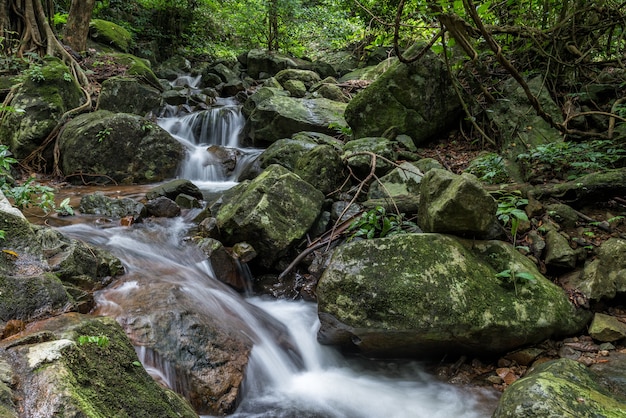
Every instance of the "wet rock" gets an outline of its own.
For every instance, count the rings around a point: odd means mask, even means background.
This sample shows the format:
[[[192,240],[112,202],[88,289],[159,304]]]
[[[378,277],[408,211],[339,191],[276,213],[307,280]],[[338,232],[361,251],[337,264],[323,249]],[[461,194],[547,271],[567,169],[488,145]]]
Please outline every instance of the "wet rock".
[[[406,356],[435,355],[440,359],[444,352],[473,352],[482,354],[506,351],[544,340],[552,335],[572,334],[582,329],[590,319],[586,311],[576,310],[562,290],[540,274],[533,263],[508,244],[500,241],[461,241],[450,236],[435,234],[408,234],[385,238],[356,241],[337,247],[317,286],[318,308],[321,325],[318,338],[322,343],[333,344],[371,356]],[[535,284],[506,285],[497,278],[497,273],[506,270],[531,274],[536,280]]]
[[[573,228],[576,226],[578,219],[578,215],[574,209],[568,205],[562,204],[552,204],[545,207],[548,215],[556,222],[564,228]]]
[[[249,51],[246,58],[247,72],[253,79],[258,79],[265,75],[265,78],[275,75],[285,69],[299,69],[310,70],[315,66],[312,62],[299,59],[294,57],[290,57],[277,53],[270,52],[262,49],[255,49]]]
[[[493,198],[489,195],[478,181],[475,176],[465,173],[460,176],[442,169],[430,169],[422,179],[420,191],[420,204],[418,220],[419,226],[426,232],[448,233],[461,235],[491,238],[498,235],[496,215],[497,204]]]
[[[355,216],[361,212],[364,208],[359,204],[353,203],[346,201],[336,201],[332,203],[330,215],[331,221],[336,222],[336,221],[343,222]]]
[[[115,218],[121,218],[131,216],[136,221],[146,216],[146,207],[141,203],[129,198],[112,198],[105,195],[101,192],[97,192],[92,194],[84,195],[81,199],[78,210],[84,214],[100,215]]]
[[[230,252],[224,247],[222,243],[217,240],[210,238],[204,238],[196,241],[196,244],[207,256],[215,273],[216,278],[222,282],[227,284],[238,291],[244,291],[247,285],[246,280],[239,266],[236,258],[232,256]]]
[[[245,242],[236,243],[232,248],[233,255],[241,261],[241,262],[246,263],[250,261],[256,257],[257,253],[255,249],[249,244]]]
[[[232,189],[233,197],[221,206],[215,216],[221,240],[225,245],[232,245],[244,241],[252,244],[259,254],[258,261],[263,267],[269,267],[309,230],[319,215],[325,196],[312,186],[282,166],[272,165],[248,184],[241,184]]]
[[[590,325],[589,330],[589,335],[595,340],[602,342],[614,342],[626,338],[626,325],[615,317],[606,314],[596,313],[593,320]]]
[[[155,199],[160,196],[165,196],[172,200],[176,199],[178,195],[183,194],[189,195],[199,200],[204,199],[201,190],[193,183],[189,180],[185,179],[175,179],[150,189],[146,194],[146,198],[149,200]]]
[[[159,386],[147,373],[139,362],[134,349],[118,323],[112,318],[68,314],[39,323],[24,334],[2,342],[4,360],[9,362],[14,373],[16,391],[13,395],[18,409],[28,411],[28,416],[36,417],[67,416],[92,416],[95,410],[101,416],[117,416],[122,411],[127,416],[198,417],[190,405],[176,394]]]
[[[180,207],[186,209],[199,208],[203,207],[202,206],[198,199],[192,196],[182,193],[175,197],[175,203]]]
[[[41,227],[37,231],[37,238],[41,244],[44,255],[51,270],[66,284],[70,284],[86,291],[93,291],[98,290],[110,283],[114,277],[124,274],[124,269],[120,260],[105,250],[97,248],[74,239],[69,238],[54,229]]]
[[[492,417],[497,418],[513,417],[518,418],[552,417],[555,413],[559,416],[584,417],[600,416],[610,418],[622,417],[626,408],[626,399],[616,397],[609,389],[598,382],[597,376],[580,363],[567,359],[560,359],[539,365],[527,376],[513,383],[503,394]]]
[[[302,81],[298,80],[288,80],[283,83],[283,87],[289,92],[291,97],[299,98],[303,98],[307,95],[307,90],[305,85]]]
[[[146,204],[146,208],[148,216],[161,217],[168,218],[172,218],[180,215],[181,209],[174,201],[164,196],[160,196],[153,200],[149,200]]]

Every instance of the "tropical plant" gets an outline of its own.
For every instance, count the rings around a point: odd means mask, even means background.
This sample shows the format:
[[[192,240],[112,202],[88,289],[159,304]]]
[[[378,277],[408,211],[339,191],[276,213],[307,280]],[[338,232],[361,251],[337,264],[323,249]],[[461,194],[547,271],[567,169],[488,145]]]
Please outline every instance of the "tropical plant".
[[[537,283],[537,279],[534,274],[528,272],[511,270],[512,269],[508,269],[500,272],[495,275],[501,282],[507,286],[513,286],[516,296],[518,295],[518,285],[522,286],[527,285],[534,285]]]
[[[77,340],[79,345],[92,344],[96,344],[98,347],[103,348],[107,347],[110,343],[109,337],[102,335],[97,336],[91,335],[80,335]]]
[[[523,209],[528,203],[528,199],[523,198],[520,191],[513,191],[515,192],[501,193],[497,199],[497,207],[496,214],[497,218],[505,228],[508,227],[510,231],[513,241],[513,245],[515,245],[517,240],[517,233],[521,222],[529,222],[529,219],[526,213]]]
[[[393,235],[405,233],[418,228],[415,223],[405,219],[403,214],[387,213],[384,207],[378,206],[365,212],[359,217],[352,222],[348,228],[347,232],[351,234],[347,240],[351,240],[358,237],[362,237],[367,239],[380,238]]]

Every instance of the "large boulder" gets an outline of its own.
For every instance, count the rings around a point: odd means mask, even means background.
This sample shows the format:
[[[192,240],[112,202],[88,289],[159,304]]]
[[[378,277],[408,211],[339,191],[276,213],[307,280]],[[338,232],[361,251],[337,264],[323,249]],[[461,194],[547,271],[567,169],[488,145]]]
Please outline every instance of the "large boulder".
[[[556,336],[575,333],[584,328],[590,317],[584,311],[576,311],[564,291],[539,274],[534,264],[508,244],[500,241],[461,241],[450,236],[435,234],[407,234],[385,238],[357,241],[342,245],[336,249],[317,286],[318,310],[321,326],[317,337],[321,343],[337,345],[371,356],[394,357],[442,356],[446,353],[499,353]],[[496,276],[508,272],[510,280],[504,280]],[[534,280],[527,283],[515,274]]]
[[[296,162],[294,173],[326,195],[336,190],[338,190],[348,177],[348,173],[344,162],[336,148],[330,145],[318,145],[300,157]]]
[[[559,359],[539,365],[525,377],[515,382],[505,390],[494,413],[492,418],[516,418],[581,417],[598,417],[613,418],[624,417],[626,409],[626,398],[621,397],[612,392],[609,387],[601,383],[599,378],[582,364],[570,359]]]
[[[26,75],[24,82],[16,91],[10,105],[16,109],[23,110],[23,112],[7,112],[0,122],[0,136],[2,143],[8,145],[16,158],[20,159],[24,158],[41,145],[46,138],[61,120],[61,116],[67,111],[80,106],[84,97],[79,85],[73,78],[70,70],[61,60],[51,57],[46,57],[42,66],[34,66]]]
[[[331,135],[335,133],[333,126],[346,126],[343,115],[346,104],[322,98],[310,99],[299,99],[278,94],[274,94],[266,99],[256,103],[254,110],[250,113],[246,126],[246,132],[256,146],[268,145],[281,138],[287,138],[298,132],[305,131],[313,131]]]
[[[497,234],[494,229],[497,224],[496,213],[497,206],[496,202],[482,186],[475,176],[465,173],[458,175],[442,169],[431,169],[422,179],[420,190],[420,204],[418,220],[419,226],[426,232],[450,233],[454,234],[481,237],[491,237]]]
[[[225,245],[233,245],[239,242],[249,242],[257,251],[259,256],[254,261],[267,268],[271,267],[279,258],[311,228],[321,211],[324,198],[322,193],[290,171],[279,165],[271,165],[264,172],[249,183],[242,183],[233,190],[233,197],[220,207],[216,215],[217,224],[221,240]]]
[[[3,360],[11,365],[14,384],[20,390],[14,397],[18,411],[26,411],[29,417],[50,417],[54,416],[73,417],[105,417],[122,416],[145,417],[198,417],[189,403],[171,391],[163,388],[151,377],[141,365],[133,347],[117,322],[112,318],[84,316],[79,314],[66,314],[37,324],[23,334],[2,341],[1,350]]]
[[[121,218],[131,216],[135,219],[139,219],[146,216],[146,209],[144,204],[133,199],[129,198],[115,198],[107,196],[101,192],[82,195],[79,206],[79,211],[83,214],[88,214],[105,216],[113,218]]]
[[[86,176],[95,181],[107,182],[112,180],[119,183],[152,183],[175,177],[178,165],[184,154],[184,147],[163,129],[145,118],[135,115],[102,111],[80,115],[68,123],[60,136],[61,167],[66,176],[77,175],[69,178],[79,182]]]
[[[149,85],[142,83],[137,79],[133,77],[127,77],[120,76],[109,78],[103,82],[97,105],[98,110],[106,110],[118,113],[130,113],[145,116],[151,112],[157,110],[161,105],[161,92],[157,89]]]
[[[392,141],[382,137],[366,137],[346,142],[343,148],[343,157],[347,162],[349,166],[355,173],[363,178],[371,172],[373,162],[375,165],[375,173],[380,176],[386,174],[394,167],[392,163],[397,160],[396,144]],[[376,159],[373,159],[373,154],[376,154]],[[378,158],[379,155],[384,158]]]
[[[429,51],[423,58],[411,64],[395,63],[370,85],[351,100],[346,109],[345,118],[356,138],[381,136],[392,127],[395,134],[408,134],[417,145],[422,144],[432,137],[450,126],[459,115],[461,108],[459,100],[452,86],[452,82],[444,62]]]

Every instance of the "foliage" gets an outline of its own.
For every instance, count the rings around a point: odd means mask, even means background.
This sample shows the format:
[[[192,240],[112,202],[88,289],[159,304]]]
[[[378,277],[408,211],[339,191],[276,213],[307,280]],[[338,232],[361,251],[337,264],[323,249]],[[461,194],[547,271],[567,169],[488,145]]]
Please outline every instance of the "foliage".
[[[9,198],[13,200],[13,205],[20,209],[23,209],[34,206],[39,207],[47,213],[55,208],[54,197],[54,189],[38,184],[34,182],[35,178],[31,177],[20,185],[15,186],[4,190],[4,194]]]
[[[535,285],[538,279],[532,273],[526,272],[520,272],[508,269],[500,272],[495,275],[505,285],[514,287],[516,296],[518,295],[518,285]]]
[[[517,238],[517,233],[521,222],[528,222],[529,218],[523,208],[528,204],[528,200],[522,197],[519,191],[508,193],[501,193],[497,200],[497,205],[498,203],[496,214],[497,218],[504,227],[509,227],[513,240],[513,244],[515,245]]]
[[[347,231],[352,233],[348,240],[351,240],[357,237],[363,237],[367,239],[380,238],[405,233],[417,229],[417,225],[413,222],[404,219],[404,214],[387,213],[384,207],[378,206],[365,212],[358,218],[351,223]]]
[[[548,175],[566,180],[571,180],[592,172],[615,168],[624,164],[626,160],[626,150],[612,141],[604,140],[595,140],[584,142],[562,142],[539,145],[526,153],[519,155],[518,159],[527,173],[539,174],[543,172]]]
[[[0,189],[5,195],[9,199],[13,200],[13,205],[20,209],[36,206],[42,209],[46,213],[56,209],[54,198],[54,189],[38,184],[34,182],[35,178],[31,177],[20,185],[15,185],[10,175],[11,166],[18,161],[9,155],[11,154],[7,146],[0,144]],[[57,211],[61,214],[72,215],[75,213],[69,203],[69,199],[65,199],[60,205]]]
[[[102,335],[98,336],[88,335],[82,335],[78,337],[77,341],[79,345],[84,345],[90,343],[97,344],[98,347],[103,348],[107,347],[110,343],[109,337]]]
[[[112,131],[110,127],[108,127],[101,130],[96,134],[96,138],[98,142],[102,142],[105,139],[109,137]]]
[[[509,176],[506,170],[504,157],[494,153],[490,153],[479,157],[471,162],[466,171],[476,176],[481,181],[490,184],[499,184],[507,182],[509,180]]]

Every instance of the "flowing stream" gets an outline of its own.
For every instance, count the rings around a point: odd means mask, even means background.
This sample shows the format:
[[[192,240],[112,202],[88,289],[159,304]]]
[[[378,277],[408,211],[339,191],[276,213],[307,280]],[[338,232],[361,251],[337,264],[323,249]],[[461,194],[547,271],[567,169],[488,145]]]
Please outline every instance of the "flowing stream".
[[[123,261],[127,272],[113,288],[104,290],[97,295],[98,313],[117,316],[124,297],[142,288],[147,289],[159,281],[178,286],[194,298],[195,306],[221,316],[226,306],[242,324],[242,332],[249,333],[255,342],[242,391],[242,402],[233,416],[244,418],[260,417],[275,418],[326,417],[330,418],[489,417],[495,406],[496,398],[492,392],[475,388],[459,387],[440,382],[417,362],[401,361],[376,361],[344,356],[332,347],[322,346],[316,342],[318,322],[315,303],[269,300],[253,296],[245,297],[233,291],[217,280],[208,262],[200,259],[182,240],[191,224],[185,217],[171,220],[159,220],[130,228],[77,224],[59,228],[66,234],[109,250]],[[191,180],[203,189],[226,189],[236,183],[240,166],[225,173],[206,151],[214,145],[231,150],[237,155],[237,167],[257,156],[260,150],[241,149],[239,138],[244,121],[239,108],[233,101],[220,101],[213,109],[181,116],[167,115],[158,122],[188,148],[188,156],[182,164],[180,176]],[[285,351],[255,317],[259,308],[286,326],[296,346],[300,361],[294,361],[294,355]],[[176,374],[138,347],[138,354],[151,374],[172,388],[176,389]]]

